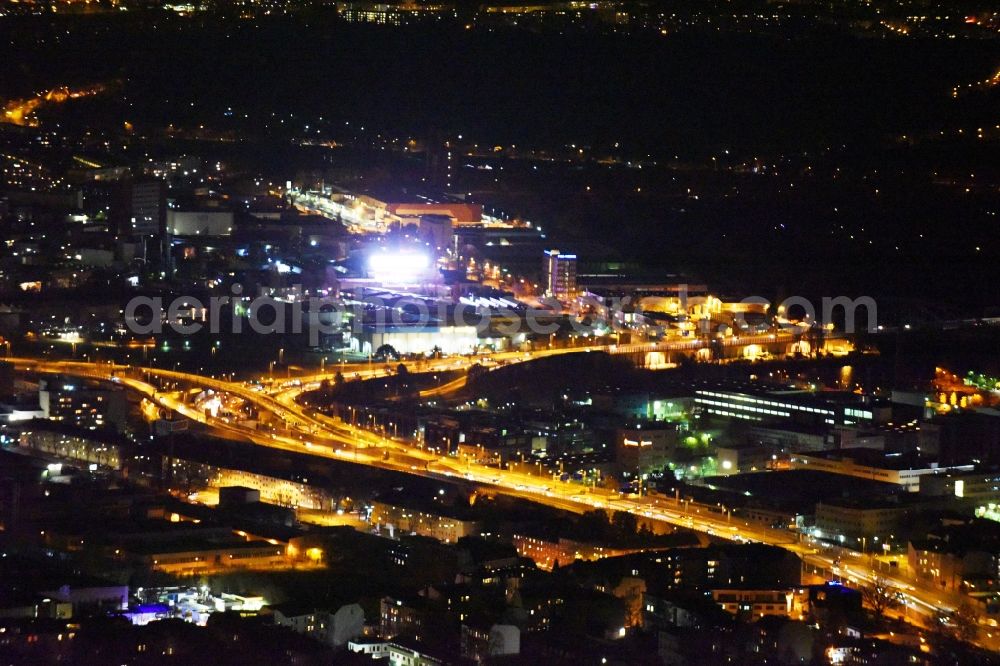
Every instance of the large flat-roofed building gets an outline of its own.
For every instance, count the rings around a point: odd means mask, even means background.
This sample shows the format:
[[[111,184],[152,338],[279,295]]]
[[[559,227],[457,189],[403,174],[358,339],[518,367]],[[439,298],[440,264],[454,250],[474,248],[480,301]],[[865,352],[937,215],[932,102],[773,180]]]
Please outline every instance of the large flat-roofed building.
[[[577,564],[581,571],[601,572],[600,577],[608,581],[630,576],[644,579],[649,590],[714,589],[731,589],[735,587],[754,589],[786,588],[800,585],[802,581],[802,563],[797,555],[781,548],[759,544],[724,544],[704,548],[688,547],[653,550],[617,557],[608,557],[590,562]]]
[[[1000,468],[987,471],[953,472],[921,476],[919,484],[919,492],[924,495],[935,496],[946,496],[970,502],[1000,502]]]
[[[419,218],[426,215],[446,216],[451,219],[453,226],[459,226],[477,225],[483,222],[483,208],[481,204],[450,202],[439,203],[425,202],[417,202],[407,203],[386,203],[385,207],[388,214],[402,220],[408,218]]]
[[[767,472],[714,477],[711,485],[732,497],[744,496],[735,512],[741,519],[768,526],[783,526],[794,525],[800,528],[812,522],[817,503],[834,502],[843,497],[870,498],[877,502],[899,495],[903,492],[899,486],[853,477],[842,476],[819,471],[802,469],[792,470],[779,469]],[[720,447],[718,455],[721,469],[724,460],[724,449]],[[701,496],[706,501],[712,498],[716,490]]]
[[[436,348],[446,354],[468,354],[475,351],[480,342],[477,326],[417,325],[364,325],[351,339],[351,350],[364,354],[373,354],[384,345],[390,346],[400,354],[427,354]]]
[[[191,574],[199,572],[211,572],[226,569],[272,569],[286,564],[285,548],[263,540],[249,541],[233,537],[228,539],[203,539],[195,538],[164,542],[147,542],[128,545],[121,549],[125,560],[155,570],[177,574]]]
[[[620,470],[624,473],[630,475],[634,474],[639,475],[653,471],[661,471],[671,458],[677,447],[680,438],[679,429],[675,424],[651,424],[651,426],[620,429],[616,432],[616,461]]]
[[[774,462],[771,451],[765,447],[752,445],[717,446],[717,455],[719,474],[726,475],[762,471],[770,468]]]
[[[973,465],[957,465],[949,467],[942,467],[936,462],[931,462],[912,454],[885,453],[871,449],[857,448],[807,453],[796,453],[790,457],[790,468],[795,469],[806,469],[844,475],[903,486],[909,492],[918,492],[922,476],[950,472],[968,472],[974,469]]]
[[[668,276],[671,281],[638,281],[614,274],[604,274],[589,272],[578,274],[578,282],[581,291],[592,295],[598,298],[615,297],[623,298],[628,297],[637,303],[642,301],[644,309],[668,311],[676,304],[675,311],[680,311],[682,300],[693,299],[697,302],[704,302],[708,294],[708,286],[704,283],[689,282],[682,276]],[[644,299],[650,299],[648,308]]]
[[[291,189],[288,193],[289,200],[300,210],[314,212],[330,219],[338,219],[351,231],[385,232],[394,225],[417,224],[422,216],[438,215],[447,217],[454,228],[476,228],[484,226],[509,228],[513,226],[484,214],[482,204],[453,200],[440,201],[431,196],[402,190],[360,193],[334,187],[327,187],[320,191]],[[379,22],[379,16],[385,17],[385,22],[391,22],[394,8],[387,5],[380,5],[382,9],[372,12],[356,12],[357,16],[369,16]]]
[[[447,543],[454,543],[463,537],[478,534],[480,524],[455,507],[424,507],[418,508],[378,501],[372,504],[370,523],[383,527],[393,534],[397,531],[431,537]]]
[[[182,236],[202,236],[213,237],[228,236],[232,234],[234,226],[234,215],[232,211],[218,210],[176,210],[172,209],[167,212],[167,230],[171,235]]]
[[[799,390],[777,390],[771,391],[754,388],[706,388],[695,390],[695,403],[710,415],[762,423],[793,423],[822,426],[838,426],[876,423],[883,415],[880,410],[861,397],[852,393],[838,392],[815,392]]]
[[[42,533],[46,546],[66,550],[82,551],[89,556],[105,557],[123,566],[132,566],[179,575],[216,572],[233,569],[271,569],[287,564],[285,547],[275,540],[261,540],[237,533],[228,527],[185,520],[178,514],[172,513],[168,521],[150,518],[136,519],[109,519],[104,523],[102,532],[97,534],[84,522],[73,520],[61,525],[52,525]]]
[[[753,443],[774,452],[786,452],[819,451],[835,448],[835,438],[830,434],[828,425],[804,425],[797,423],[783,423],[781,424],[763,424],[751,425],[747,431],[748,438]]]
[[[417,222],[422,215],[439,215],[448,217],[454,227],[483,224],[483,208],[481,204],[458,202],[440,202],[415,200],[401,201],[394,201],[387,197],[378,197],[366,194],[362,194],[353,198],[357,219],[364,219],[381,226],[403,223],[407,221]]]
[[[904,522],[913,509],[909,504],[901,502],[845,499],[838,499],[821,502],[816,505],[815,522],[816,535],[821,538],[841,542],[852,548],[871,550],[881,549],[880,544],[892,543],[901,530]]]
[[[37,419],[45,418],[45,414],[36,398],[31,396],[13,396],[3,400],[0,404],[0,424],[9,425]]]

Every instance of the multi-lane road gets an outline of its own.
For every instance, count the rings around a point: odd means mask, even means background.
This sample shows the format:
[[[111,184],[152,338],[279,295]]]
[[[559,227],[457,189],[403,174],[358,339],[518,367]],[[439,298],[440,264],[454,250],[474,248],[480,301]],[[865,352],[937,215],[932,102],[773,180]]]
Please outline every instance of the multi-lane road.
[[[137,392],[161,407],[187,417],[228,438],[240,438],[257,445],[434,478],[470,482],[554,508],[578,512],[596,508],[628,512],[640,517],[732,540],[770,544],[795,552],[807,566],[827,575],[862,584],[881,577],[899,589],[905,601],[904,611],[912,622],[924,623],[937,611],[951,612],[960,600],[887,569],[882,561],[844,548],[825,546],[799,533],[751,524],[716,507],[663,497],[624,495],[600,488],[585,487],[553,477],[482,465],[472,461],[437,454],[399,439],[386,437],[319,414],[295,402],[300,393],[333,376],[329,374],[306,377],[262,390],[260,386],[220,380],[184,372],[106,364],[10,358],[18,369],[44,373],[57,373],[113,381]],[[162,383],[181,383],[228,393],[253,404],[258,410],[271,413],[287,426],[279,432],[261,432],[206,413],[158,387]],[[339,368],[345,374],[374,377],[385,370],[371,366],[350,365]],[[456,368],[454,358],[421,362],[420,370],[439,371]],[[993,649],[1000,648],[998,632],[985,628],[983,644]],[[571,350],[547,350],[530,354],[512,354],[506,361],[533,358]],[[467,367],[477,360],[461,359],[458,367]]]

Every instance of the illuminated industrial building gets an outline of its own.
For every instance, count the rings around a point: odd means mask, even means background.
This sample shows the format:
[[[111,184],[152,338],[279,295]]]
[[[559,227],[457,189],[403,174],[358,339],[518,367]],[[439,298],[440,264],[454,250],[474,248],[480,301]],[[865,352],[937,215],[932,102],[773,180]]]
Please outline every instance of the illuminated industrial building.
[[[957,465],[949,467],[942,466],[935,462],[927,462],[914,455],[888,454],[873,449],[844,449],[823,452],[797,453],[791,456],[789,463],[792,469],[805,469],[849,476],[898,485],[911,492],[918,492],[922,476],[957,471],[970,471],[974,469],[973,465]]]
[[[480,342],[476,326],[384,325],[363,326],[351,339],[351,350],[364,355],[371,355],[384,345],[389,345],[400,354],[426,354],[437,348],[444,354],[468,354],[475,351]]]
[[[781,391],[771,391],[712,389],[695,390],[695,403],[709,415],[765,423],[796,423],[804,425],[833,426],[870,425],[880,421],[882,414],[856,395],[831,392],[817,393],[797,390]]]
[[[615,447],[616,461],[619,469],[624,473],[630,475],[662,470],[676,449],[680,438],[678,426],[672,424],[656,424],[649,427],[639,427],[619,430],[616,434]]]

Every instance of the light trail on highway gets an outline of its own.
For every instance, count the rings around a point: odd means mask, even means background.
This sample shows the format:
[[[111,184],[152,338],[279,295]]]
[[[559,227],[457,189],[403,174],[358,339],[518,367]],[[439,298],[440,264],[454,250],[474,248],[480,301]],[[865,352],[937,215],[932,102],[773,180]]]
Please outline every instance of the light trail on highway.
[[[507,469],[500,469],[433,453],[397,439],[382,436],[329,417],[313,413],[294,402],[297,396],[329,375],[317,375],[295,386],[278,386],[271,394],[238,382],[229,382],[180,371],[72,361],[48,361],[25,358],[8,358],[20,370],[85,377],[118,383],[144,396],[159,405],[229,437],[237,437],[260,446],[442,480],[472,483],[553,508],[579,513],[594,509],[628,512],[636,516],[730,540],[778,546],[797,554],[806,566],[863,585],[880,578],[899,590],[908,609],[914,611],[925,627],[936,612],[954,612],[958,600],[946,598],[939,590],[926,588],[917,581],[885,574],[874,567],[874,560],[847,548],[817,546],[798,532],[750,525],[729,515],[718,515],[712,506],[684,500],[650,496],[625,496],[605,489],[580,486],[553,478]],[[179,382],[235,395],[289,424],[288,434],[264,433],[210,416],[159,390],[152,380]],[[455,360],[444,359],[438,363],[425,361],[430,369],[444,369]],[[996,650],[997,642],[991,633],[985,646]],[[378,368],[357,369],[369,376],[377,376]]]

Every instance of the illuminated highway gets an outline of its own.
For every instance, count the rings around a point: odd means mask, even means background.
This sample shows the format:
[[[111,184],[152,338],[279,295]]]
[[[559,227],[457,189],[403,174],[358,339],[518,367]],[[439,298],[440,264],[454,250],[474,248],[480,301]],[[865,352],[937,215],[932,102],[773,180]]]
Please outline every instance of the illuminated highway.
[[[633,355],[657,352],[691,352],[711,346],[705,339],[684,337],[657,342],[621,344],[600,344],[550,348],[527,351],[505,351],[473,356],[447,357],[439,359],[411,360],[401,361],[411,372],[427,372],[463,369],[467,370],[474,365],[483,364],[492,369],[498,366],[525,361],[535,360],[549,356],[585,352],[602,352]],[[309,375],[299,375],[294,378],[305,383],[333,380],[338,371],[346,378],[360,377],[364,378],[386,374],[385,367],[390,363],[382,360],[357,363],[331,365],[325,372]],[[801,336],[785,330],[775,333],[719,338],[713,342],[722,347],[756,346],[791,344]],[[392,361],[391,366],[399,365],[399,361]]]
[[[18,369],[46,373],[57,373],[113,381],[134,390],[160,406],[202,424],[227,438],[237,437],[257,445],[434,478],[466,481],[557,509],[580,512],[596,508],[633,513],[637,516],[732,540],[762,543],[781,547],[798,554],[806,565],[853,582],[867,582],[879,576],[902,591],[906,604],[900,613],[923,624],[938,609],[949,613],[956,608],[959,598],[883,571],[885,563],[848,549],[817,544],[792,531],[751,525],[712,506],[657,496],[626,496],[604,489],[587,487],[550,477],[485,466],[471,461],[438,454],[326,417],[295,403],[296,396],[316,383],[318,375],[302,385],[277,387],[272,395],[239,382],[228,382],[177,371],[69,361],[43,361],[21,358],[10,358]],[[264,411],[273,413],[288,426],[282,433],[257,431],[207,414],[164,392],[151,383],[156,380],[179,382],[236,395]],[[425,361],[429,369],[446,369],[455,360]],[[995,632],[989,632],[984,644],[997,648]],[[358,374],[372,376],[379,368],[358,368]],[[546,354],[538,351],[531,358]]]
[[[31,98],[9,100],[5,102],[0,110],[0,122],[23,126],[33,126],[38,124],[37,119],[34,114],[37,109],[47,104],[58,104],[66,101],[99,94],[106,90],[106,86],[99,84],[86,88],[72,90],[66,87],[56,88]]]

